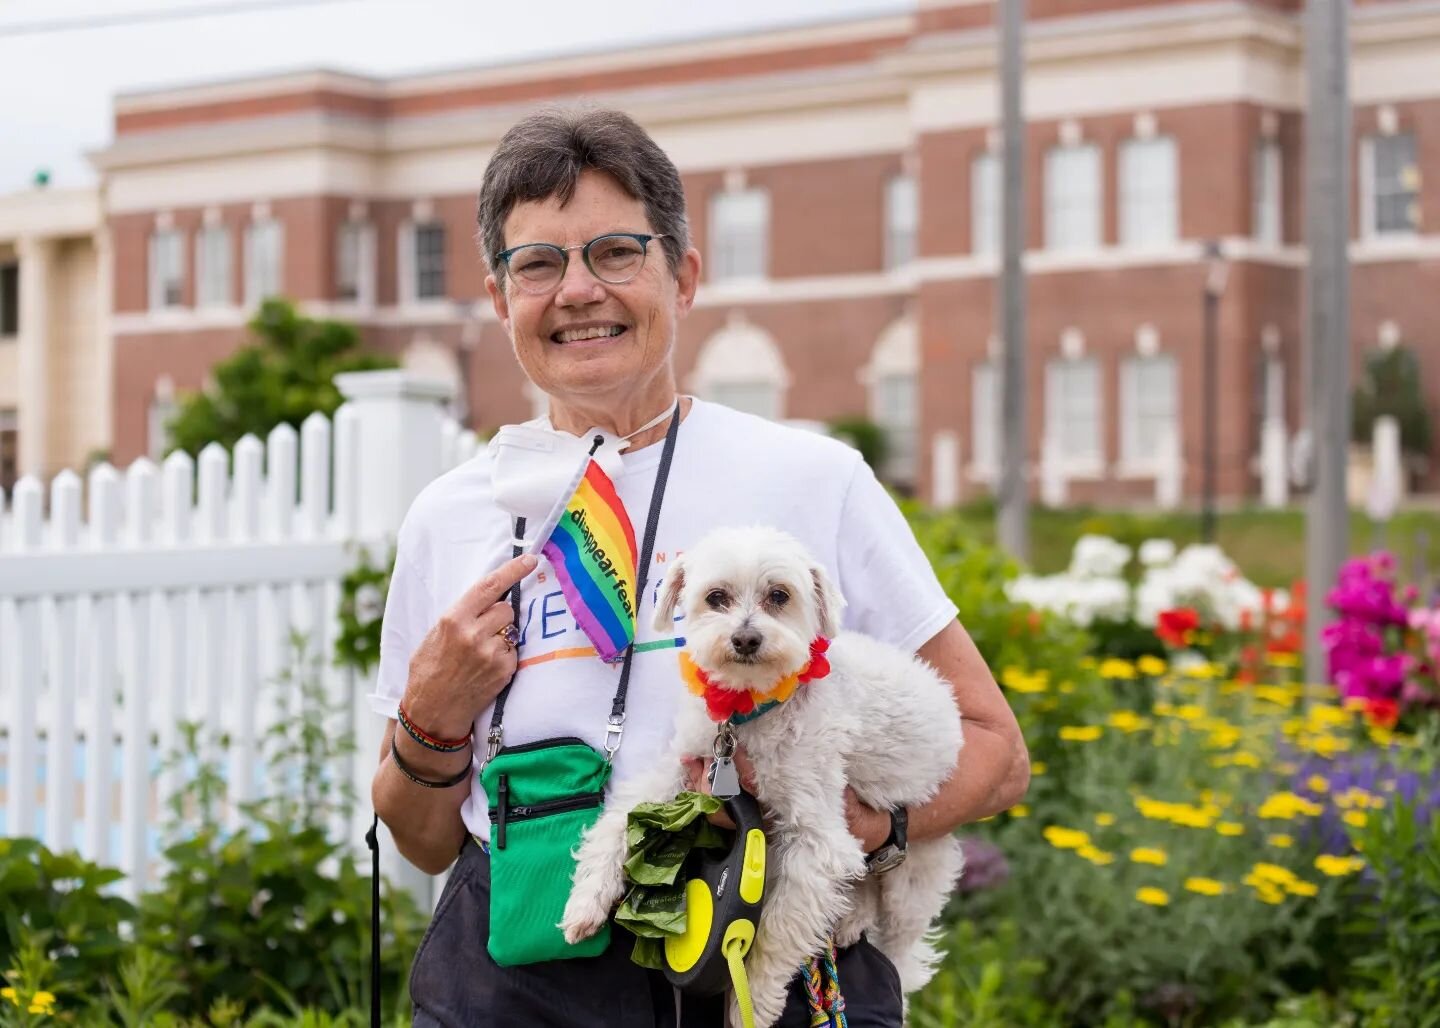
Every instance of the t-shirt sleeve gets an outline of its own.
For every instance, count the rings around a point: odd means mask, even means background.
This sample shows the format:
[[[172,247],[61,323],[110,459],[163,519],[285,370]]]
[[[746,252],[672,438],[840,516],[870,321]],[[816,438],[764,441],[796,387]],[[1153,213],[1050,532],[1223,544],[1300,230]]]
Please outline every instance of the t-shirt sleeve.
[[[884,489],[867,463],[858,459],[842,507],[838,541],[840,588],[847,602],[844,626],[914,653],[955,619],[958,611],[941,587],[931,565],[894,500]]]
[[[415,649],[433,624],[431,594],[417,560],[417,541],[414,525],[406,523],[399,533],[395,560],[382,621],[380,647],[380,661],[374,691],[369,697],[374,712],[394,719],[408,680],[409,663]]]

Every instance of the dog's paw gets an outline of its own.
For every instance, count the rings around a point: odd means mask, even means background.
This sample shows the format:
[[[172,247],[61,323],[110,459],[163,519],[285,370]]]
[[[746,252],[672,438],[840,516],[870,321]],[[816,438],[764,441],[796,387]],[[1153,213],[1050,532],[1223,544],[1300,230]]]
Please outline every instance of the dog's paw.
[[[571,895],[559,925],[567,942],[572,945],[576,944],[596,934],[607,921],[610,913],[608,904],[601,903],[597,898],[584,896],[577,891]]]

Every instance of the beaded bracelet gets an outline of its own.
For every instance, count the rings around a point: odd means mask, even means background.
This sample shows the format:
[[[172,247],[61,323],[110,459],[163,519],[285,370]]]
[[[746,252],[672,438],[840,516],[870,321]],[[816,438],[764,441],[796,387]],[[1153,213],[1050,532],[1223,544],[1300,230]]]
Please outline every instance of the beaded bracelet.
[[[422,730],[411,720],[402,707],[397,710],[399,723],[416,743],[435,752],[446,753],[458,752],[471,743],[471,734],[457,740],[446,740],[435,737]]]
[[[471,767],[468,761],[464,768],[451,778],[443,780],[431,780],[420,777],[411,770],[404,762],[400,756],[395,741],[392,735],[391,746],[392,760],[399,771],[412,782],[423,787],[435,789],[444,789],[452,787],[467,780],[471,773]]]

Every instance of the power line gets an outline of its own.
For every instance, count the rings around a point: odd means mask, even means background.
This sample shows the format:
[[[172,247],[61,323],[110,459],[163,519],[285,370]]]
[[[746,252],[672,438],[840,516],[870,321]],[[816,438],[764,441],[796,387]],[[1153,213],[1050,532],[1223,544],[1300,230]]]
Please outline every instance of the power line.
[[[47,21],[25,22],[0,26],[0,38],[122,27],[151,23],[250,13],[258,11],[292,9],[340,3],[352,3],[356,0],[234,0],[225,4],[201,5],[177,9],[149,11],[134,11],[120,14]]]

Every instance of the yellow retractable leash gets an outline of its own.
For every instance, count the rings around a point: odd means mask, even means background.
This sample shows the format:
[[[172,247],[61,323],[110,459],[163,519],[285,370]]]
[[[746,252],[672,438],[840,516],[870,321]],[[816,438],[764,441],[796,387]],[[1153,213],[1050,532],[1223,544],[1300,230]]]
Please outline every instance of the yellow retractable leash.
[[[701,996],[717,995],[733,985],[744,1028],[753,1028],[754,1018],[744,960],[752,946],[763,901],[766,864],[766,844],[759,805],[753,796],[743,791],[725,801],[726,810],[737,827],[730,851],[714,856],[715,851],[696,851],[685,868],[686,929],[683,934],[664,939],[664,972],[668,980],[683,992]]]

